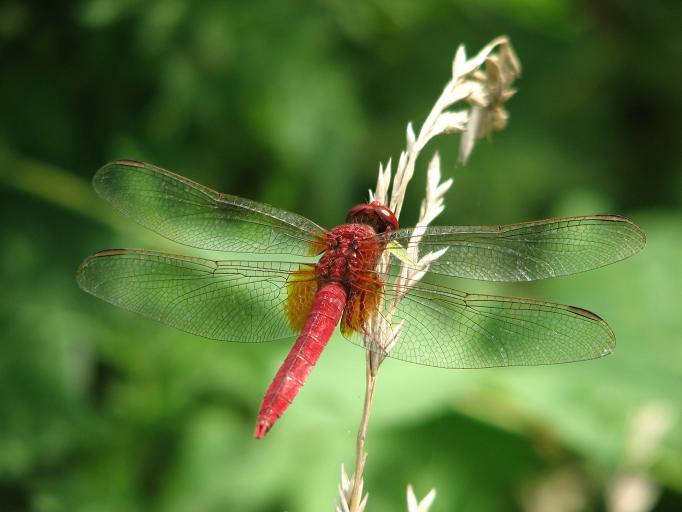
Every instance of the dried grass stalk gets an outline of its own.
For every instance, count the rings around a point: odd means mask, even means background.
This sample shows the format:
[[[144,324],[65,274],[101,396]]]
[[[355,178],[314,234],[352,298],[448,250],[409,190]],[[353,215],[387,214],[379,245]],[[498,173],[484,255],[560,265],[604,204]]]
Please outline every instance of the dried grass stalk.
[[[520,74],[520,65],[507,38],[499,36],[474,56],[468,59],[463,44],[458,48],[452,63],[452,76],[417,134],[410,122],[407,126],[405,150],[400,153],[391,188],[392,162],[380,166],[375,190],[370,192],[370,200],[387,204],[398,218],[401,213],[407,187],[414,174],[417,159],[428,142],[438,135],[460,133],[459,162],[466,163],[478,139],[505,127],[508,117],[503,105],[515,94],[512,84]],[[356,448],[356,469],[353,477],[349,478],[342,466],[342,480],[339,487],[340,505],[336,507],[337,512],[362,512],[366,506],[368,494],[363,494],[363,477],[366,458],[365,440],[378,368],[399,338],[402,324],[392,326],[391,321],[402,296],[397,293],[390,304],[382,304],[383,314],[374,316],[365,337],[365,344],[373,349],[367,351],[366,392],[362,418],[358,432]],[[401,264],[396,282],[398,286],[419,281],[426,273],[430,264],[446,251],[429,252],[419,259],[418,244],[425,229],[444,209],[444,195],[452,185],[452,179],[442,181],[440,158],[437,152],[428,165],[426,191],[421,206],[419,219],[406,251],[410,265]],[[435,498],[434,489],[421,502],[417,502],[411,487],[407,487],[408,508],[410,512],[427,512]],[[383,274],[388,271],[390,254],[386,250],[378,263],[377,271]]]

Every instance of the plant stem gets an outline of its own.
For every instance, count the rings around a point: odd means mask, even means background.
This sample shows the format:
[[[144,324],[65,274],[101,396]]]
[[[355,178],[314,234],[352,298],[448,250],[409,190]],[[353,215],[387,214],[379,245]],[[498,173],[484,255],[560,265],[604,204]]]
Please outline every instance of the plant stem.
[[[351,512],[355,512],[362,500],[362,492],[364,475],[364,468],[367,455],[365,451],[365,442],[371,407],[373,402],[376,379],[376,367],[373,363],[372,359],[372,355],[368,350],[367,354],[365,398],[362,417],[357,435],[356,446],[356,465],[353,480],[353,485],[349,507]]]

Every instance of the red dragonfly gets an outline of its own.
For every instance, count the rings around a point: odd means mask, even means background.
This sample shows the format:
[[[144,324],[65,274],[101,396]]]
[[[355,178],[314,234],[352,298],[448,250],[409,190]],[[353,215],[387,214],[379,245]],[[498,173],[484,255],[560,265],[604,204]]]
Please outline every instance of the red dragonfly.
[[[582,308],[542,301],[467,293],[440,286],[398,279],[394,264],[385,274],[376,270],[381,254],[394,247],[407,248],[417,240],[419,254],[447,249],[428,269],[431,273],[491,281],[528,281],[588,271],[626,258],[643,249],[646,236],[636,224],[621,216],[605,215],[559,218],[496,226],[429,226],[417,239],[412,238],[415,228],[400,229],[392,211],[377,202],[351,207],[345,223],[328,231],[302,216],[264,204],[218,192],[158,167],[134,161],[115,161],[98,170],[93,180],[96,191],[121,212],[146,227],[180,244],[215,251],[300,257],[301,261],[216,260],[137,249],[108,249],[88,257],[76,271],[80,288],[113,304],[193,334],[212,339],[239,342],[296,341],[264,396],[254,436],[262,438],[294,399],[339,323],[343,336],[373,352],[387,350],[372,340],[371,324],[393,304],[389,322],[400,331],[387,355],[400,360],[443,368],[471,368],[562,363],[602,357],[614,350],[615,337],[605,320]],[[399,265],[411,264],[399,256]]]

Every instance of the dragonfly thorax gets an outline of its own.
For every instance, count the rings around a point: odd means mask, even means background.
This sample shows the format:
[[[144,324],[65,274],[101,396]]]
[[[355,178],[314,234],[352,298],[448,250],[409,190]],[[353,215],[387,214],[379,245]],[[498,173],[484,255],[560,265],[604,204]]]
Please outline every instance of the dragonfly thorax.
[[[317,276],[320,283],[335,281],[349,285],[360,272],[373,270],[382,251],[379,242],[376,237],[374,228],[364,223],[351,223],[335,227],[328,235],[326,241],[327,249],[317,266]]]

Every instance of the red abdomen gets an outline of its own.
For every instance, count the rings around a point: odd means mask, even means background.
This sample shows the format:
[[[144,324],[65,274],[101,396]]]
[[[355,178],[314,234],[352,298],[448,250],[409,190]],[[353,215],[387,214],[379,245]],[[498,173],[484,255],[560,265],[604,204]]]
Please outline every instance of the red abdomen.
[[[267,391],[261,407],[255,433],[255,438],[262,438],[291,403],[304,383],[331,336],[343,313],[347,298],[347,293],[344,285],[335,281],[324,283],[318,290],[303,329]]]

